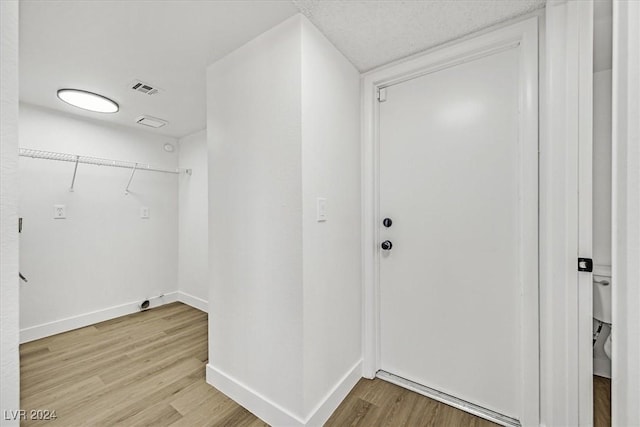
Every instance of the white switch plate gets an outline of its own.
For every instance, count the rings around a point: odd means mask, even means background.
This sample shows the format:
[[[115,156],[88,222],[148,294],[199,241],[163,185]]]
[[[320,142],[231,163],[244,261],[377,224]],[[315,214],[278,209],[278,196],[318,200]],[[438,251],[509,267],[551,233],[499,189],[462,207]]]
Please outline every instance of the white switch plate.
[[[140,210],[140,218],[145,219],[149,219],[149,207],[141,207]]]
[[[322,222],[327,221],[327,202],[326,198],[317,198],[317,222]]]
[[[64,205],[54,205],[53,218],[56,219],[66,219],[66,206]]]

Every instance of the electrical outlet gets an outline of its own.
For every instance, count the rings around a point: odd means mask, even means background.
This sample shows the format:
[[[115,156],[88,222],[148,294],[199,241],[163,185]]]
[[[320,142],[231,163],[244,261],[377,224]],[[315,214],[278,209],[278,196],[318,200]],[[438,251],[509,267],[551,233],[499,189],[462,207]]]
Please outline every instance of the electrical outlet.
[[[66,219],[66,206],[64,205],[54,205],[54,209],[53,218],[56,219]]]
[[[145,219],[149,219],[149,207],[141,207],[140,210],[140,218]]]

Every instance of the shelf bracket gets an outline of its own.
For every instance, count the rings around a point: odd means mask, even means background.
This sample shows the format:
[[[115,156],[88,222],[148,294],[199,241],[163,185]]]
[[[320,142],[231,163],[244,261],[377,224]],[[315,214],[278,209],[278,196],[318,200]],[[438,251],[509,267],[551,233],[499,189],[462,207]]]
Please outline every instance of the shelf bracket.
[[[129,188],[132,181],[135,173],[137,169],[138,165],[138,163],[135,163],[130,176],[129,180],[125,189],[125,195],[128,195],[129,193]]]
[[[73,175],[71,185],[69,190],[70,192],[74,192],[74,186],[76,178],[77,170],[79,161],[79,157],[77,154],[75,157],[75,163]]]

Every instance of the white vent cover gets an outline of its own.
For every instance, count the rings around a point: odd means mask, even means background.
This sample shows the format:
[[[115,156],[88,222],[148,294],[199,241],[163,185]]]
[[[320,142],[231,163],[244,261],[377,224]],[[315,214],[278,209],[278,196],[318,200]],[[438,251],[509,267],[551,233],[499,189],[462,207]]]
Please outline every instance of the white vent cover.
[[[146,126],[154,128],[159,128],[164,126],[168,124],[168,122],[164,120],[157,118],[144,115],[146,116],[141,116],[136,119],[136,123]]]
[[[135,80],[128,86],[133,90],[148,95],[153,95],[158,93],[162,90],[157,87],[148,83],[139,80]]]

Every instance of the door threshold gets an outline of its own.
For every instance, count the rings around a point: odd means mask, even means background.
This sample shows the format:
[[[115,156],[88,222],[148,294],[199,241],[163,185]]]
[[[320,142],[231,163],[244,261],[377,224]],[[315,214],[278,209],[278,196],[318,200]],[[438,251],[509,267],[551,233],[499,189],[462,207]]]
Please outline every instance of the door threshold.
[[[376,372],[376,377],[412,391],[437,401],[493,422],[500,425],[510,427],[521,427],[520,421],[488,409],[431,388],[414,382],[382,370]]]

